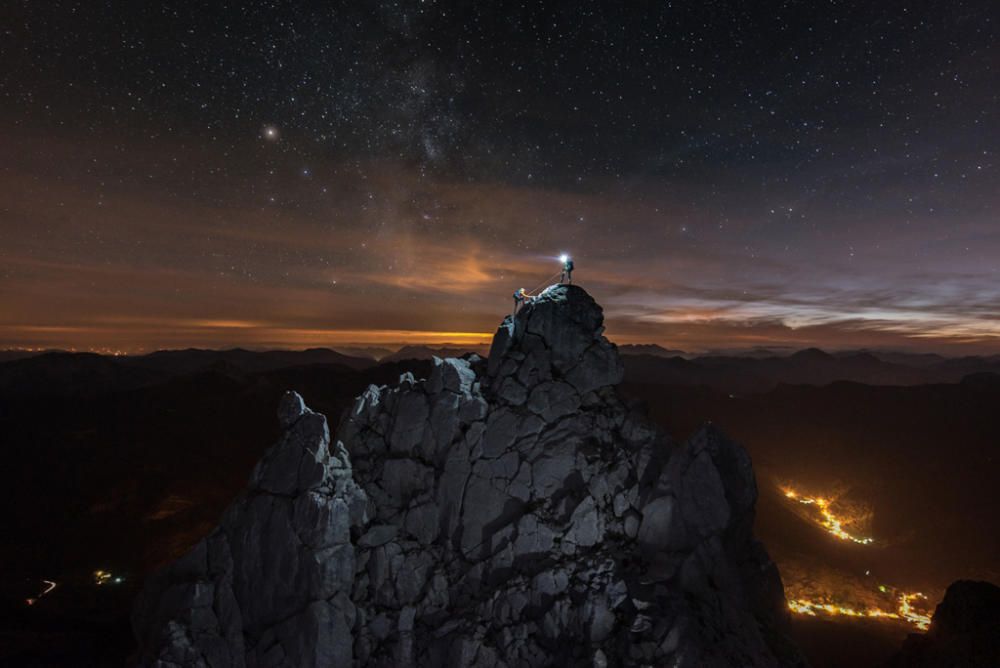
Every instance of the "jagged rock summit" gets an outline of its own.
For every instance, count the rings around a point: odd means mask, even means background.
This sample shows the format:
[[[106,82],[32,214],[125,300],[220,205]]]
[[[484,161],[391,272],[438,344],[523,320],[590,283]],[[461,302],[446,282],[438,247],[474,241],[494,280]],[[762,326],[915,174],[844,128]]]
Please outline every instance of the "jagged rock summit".
[[[344,417],[332,442],[323,416],[310,411],[296,393],[287,393],[278,412],[286,433],[257,466],[246,492],[227,511],[219,527],[183,558],[150,579],[136,605],[133,622],[139,643],[138,662],[144,666],[446,666],[450,668],[536,666],[790,666],[804,663],[781,633],[786,613],[779,573],[751,532],[757,491],[748,455],[716,430],[707,427],[681,446],[673,443],[617,393],[623,370],[616,348],[603,335],[603,311],[582,288],[553,285],[499,328],[488,358],[438,359],[426,380],[404,373],[396,387],[368,387]]]

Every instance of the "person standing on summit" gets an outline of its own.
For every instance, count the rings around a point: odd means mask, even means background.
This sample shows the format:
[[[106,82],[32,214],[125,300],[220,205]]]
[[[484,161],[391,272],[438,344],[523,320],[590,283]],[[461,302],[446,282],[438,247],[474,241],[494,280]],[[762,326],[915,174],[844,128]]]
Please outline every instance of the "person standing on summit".
[[[572,284],[572,279],[571,275],[574,268],[573,260],[567,254],[563,254],[560,258],[563,264],[562,273],[560,283],[564,283]]]
[[[526,302],[530,301],[530,297],[524,288],[521,288],[515,292],[513,296],[514,302],[514,306],[513,315],[516,315],[520,307]]]

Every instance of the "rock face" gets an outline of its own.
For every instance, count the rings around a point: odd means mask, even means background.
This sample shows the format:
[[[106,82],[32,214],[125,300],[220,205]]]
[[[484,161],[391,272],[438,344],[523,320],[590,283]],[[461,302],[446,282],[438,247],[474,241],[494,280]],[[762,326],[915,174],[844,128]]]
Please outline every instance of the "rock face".
[[[1000,665],[1000,588],[988,582],[970,581],[956,581],[949,586],[944,598],[935,610],[930,628],[926,634],[911,634],[904,643],[902,650],[887,663],[888,668],[940,668],[961,666],[965,668],[994,668]]]
[[[326,418],[307,409],[298,394],[288,393],[277,411],[285,432],[281,440],[269,450],[253,472],[247,491],[226,512],[219,527],[185,556],[148,581],[136,604],[132,622],[142,651],[140,665],[179,666],[316,666],[349,665],[356,612],[351,600],[357,555],[351,534],[365,525],[367,498],[353,478],[348,454],[339,441],[331,451]]]
[[[343,419],[332,446],[323,417],[308,410],[298,395],[289,392],[278,412],[287,432],[258,465],[247,491],[227,512],[219,528],[188,555],[149,581],[134,614],[141,666],[449,666],[458,667],[553,666],[785,666],[805,664],[781,633],[787,615],[779,573],[751,532],[757,491],[748,455],[716,430],[707,427],[682,446],[672,443],[616,392],[623,368],[615,347],[604,338],[602,309],[578,286],[553,286],[500,326],[486,363],[477,357],[437,360],[427,380],[404,374],[395,388],[370,386]]]

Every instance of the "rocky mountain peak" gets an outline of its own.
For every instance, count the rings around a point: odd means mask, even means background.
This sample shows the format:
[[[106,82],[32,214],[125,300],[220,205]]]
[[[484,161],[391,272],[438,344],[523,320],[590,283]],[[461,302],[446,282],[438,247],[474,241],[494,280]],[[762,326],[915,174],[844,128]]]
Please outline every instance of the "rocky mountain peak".
[[[554,285],[540,293],[514,316],[508,316],[499,327],[490,350],[488,370],[490,386],[501,400],[511,405],[521,406],[535,393],[535,404],[553,393],[579,397],[599,388],[620,383],[623,375],[623,365],[615,347],[603,335],[603,311],[586,291],[575,285]]]
[[[495,668],[507,666],[786,666],[802,662],[781,633],[786,611],[780,577],[751,531],[757,491],[747,453],[711,427],[684,444],[674,444],[618,393],[623,368],[615,347],[603,337],[603,311],[581,287],[552,286],[500,325],[487,362],[473,355],[463,359],[437,359],[426,380],[403,374],[395,386],[369,387],[346,412],[332,441],[324,417],[309,410],[299,395],[289,392],[278,411],[285,434],[255,470],[248,489],[228,510],[219,527],[185,557],[149,581],[134,613],[142,666],[443,666]]]

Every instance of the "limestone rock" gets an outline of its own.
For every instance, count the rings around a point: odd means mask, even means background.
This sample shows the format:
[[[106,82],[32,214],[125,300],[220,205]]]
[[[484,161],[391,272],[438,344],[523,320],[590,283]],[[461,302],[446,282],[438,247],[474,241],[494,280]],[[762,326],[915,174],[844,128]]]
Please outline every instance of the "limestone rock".
[[[366,495],[353,479],[349,461],[342,449],[331,455],[326,418],[309,410],[297,393],[287,393],[278,411],[286,433],[265,455],[252,474],[249,490],[228,509],[220,526],[179,561],[148,580],[136,604],[132,622],[139,642],[139,666],[324,666],[353,661],[352,629],[356,624],[355,608],[349,597],[355,572],[356,552],[350,538],[351,529],[365,524]]]
[[[220,527],[185,557],[148,583],[134,613],[142,666],[447,666],[456,668],[534,666],[797,666],[804,662],[782,636],[785,613],[780,577],[751,531],[757,491],[747,453],[710,427],[683,444],[674,444],[617,393],[623,367],[615,347],[603,335],[603,311],[582,288],[553,285],[498,328],[488,359],[435,359],[427,380],[404,374],[396,387],[369,387],[344,416],[332,444],[323,417],[309,411],[298,395],[288,394],[278,412],[285,433],[255,470],[248,490],[226,514]]]

